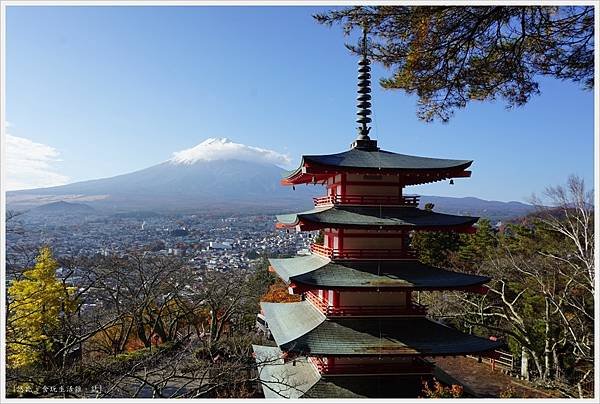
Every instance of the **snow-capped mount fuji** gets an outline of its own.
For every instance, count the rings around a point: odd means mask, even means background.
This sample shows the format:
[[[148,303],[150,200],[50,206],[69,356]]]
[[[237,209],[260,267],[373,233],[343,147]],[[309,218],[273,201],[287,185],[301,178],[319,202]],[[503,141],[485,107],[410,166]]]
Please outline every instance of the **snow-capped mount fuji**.
[[[173,157],[168,161],[174,164],[194,164],[200,162],[223,160],[235,160],[262,163],[268,163],[279,166],[289,166],[291,162],[290,158],[286,155],[270,150],[252,146],[236,143],[227,138],[209,138],[194,147],[173,153]]]
[[[170,159],[145,169],[109,178],[79,182],[56,187],[7,192],[7,204],[9,209],[24,210],[47,204],[51,206],[42,210],[46,216],[56,211],[54,203],[62,201],[80,203],[90,206],[98,213],[103,211],[116,212],[139,211],[170,212],[205,212],[233,214],[248,213],[278,213],[309,209],[311,196],[321,195],[324,191],[321,186],[302,186],[295,189],[279,185],[284,171],[283,167],[290,167],[289,157],[274,151],[246,145],[224,138],[209,138],[191,148],[174,153]],[[434,197],[422,196],[421,203],[433,202],[438,212],[479,216],[501,220],[522,215],[532,210],[532,206],[514,202],[508,203],[469,198]],[[77,215],[72,204],[62,204],[63,211]]]
[[[227,211],[280,211],[307,207],[307,196],[322,193],[321,187],[299,187],[295,190],[280,185],[280,180],[284,171],[283,167],[290,165],[290,159],[286,155],[270,150],[234,142],[226,138],[209,138],[194,147],[173,153],[172,157],[162,163],[135,172],[108,178],[80,182],[54,187],[8,192],[7,201],[11,208],[28,208],[54,201],[84,202],[95,208],[117,211],[135,210],[186,211],[222,210]]]

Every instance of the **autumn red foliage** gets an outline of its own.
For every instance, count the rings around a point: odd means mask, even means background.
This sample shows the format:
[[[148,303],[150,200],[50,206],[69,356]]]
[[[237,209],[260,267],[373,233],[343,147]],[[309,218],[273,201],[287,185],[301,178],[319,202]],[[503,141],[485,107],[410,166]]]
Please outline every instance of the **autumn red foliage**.
[[[274,284],[271,285],[266,293],[262,296],[261,301],[267,302],[280,303],[285,303],[298,302],[302,300],[301,295],[294,295],[289,293],[287,285],[281,280],[277,280]]]

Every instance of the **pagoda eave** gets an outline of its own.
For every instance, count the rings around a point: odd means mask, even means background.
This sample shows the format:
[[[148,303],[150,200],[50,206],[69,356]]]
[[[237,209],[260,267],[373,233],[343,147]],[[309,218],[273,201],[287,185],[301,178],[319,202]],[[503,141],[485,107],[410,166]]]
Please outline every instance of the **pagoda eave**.
[[[435,169],[403,169],[403,170],[383,168],[355,168],[351,167],[313,166],[305,165],[291,174],[287,177],[281,180],[281,185],[319,184],[323,184],[330,178],[341,173],[349,174],[380,175],[394,175],[400,178],[402,185],[415,185],[435,182],[453,178],[467,178],[471,176],[471,171],[460,169],[443,170]]]
[[[427,377],[435,372],[434,365],[422,360],[420,365],[411,371],[393,372],[384,372],[380,370],[374,374],[370,372],[366,373],[356,372],[362,367],[355,367],[351,373],[338,373],[330,372],[327,365],[319,367],[319,361],[304,356],[296,356],[290,360],[278,347],[252,345],[257,364],[259,378],[265,398],[271,399],[326,398],[334,398],[338,399],[347,398],[400,398],[399,396],[411,396],[407,391],[399,387],[410,387],[408,391],[412,391],[413,384],[409,381],[407,386],[407,378],[417,378],[415,394],[420,390],[419,382],[423,376]]]
[[[298,294],[317,289],[324,289],[338,291],[361,292],[371,292],[375,291],[392,292],[406,292],[429,291],[461,291],[467,293],[471,293],[484,295],[488,293],[489,289],[484,284],[490,281],[489,280],[484,280],[479,284],[464,286],[440,286],[436,287],[432,286],[425,287],[403,286],[391,286],[383,284],[376,286],[377,285],[361,286],[344,286],[328,285],[304,283],[295,280],[291,282],[287,283],[294,293],[294,294]]]
[[[475,356],[496,359],[500,356],[496,350],[502,343],[498,343],[496,348],[480,351],[472,351],[445,353],[434,353],[420,352],[408,349],[409,350],[399,350],[395,352],[392,350],[386,350],[386,355],[405,358],[443,358],[451,356]],[[353,355],[325,354],[316,354],[308,351],[304,352],[300,351],[286,351],[284,346],[281,351],[289,356],[290,360],[294,358],[309,356],[317,356],[321,358],[370,358],[383,356],[381,353],[358,353]]]
[[[270,265],[269,270],[276,273],[288,285],[298,288],[294,293],[307,289],[351,290],[362,291],[377,290],[398,291],[438,290],[462,290],[473,293],[486,293],[485,287],[481,286],[490,281],[490,277],[478,275],[467,274],[424,264],[416,260],[333,260],[314,254],[289,258],[270,259]]]
[[[294,227],[300,230],[315,230],[327,228],[350,229],[391,230],[449,231],[468,232],[473,232],[472,225],[478,221],[478,217],[444,214],[407,206],[400,207],[382,206],[326,206],[316,207],[307,211],[276,216],[279,228],[290,228]]]
[[[329,319],[308,301],[295,303],[261,303],[267,323],[278,346],[284,351],[315,356],[355,357],[392,356],[446,356],[476,354],[493,351],[501,346],[502,342],[469,335],[439,323],[422,317],[412,318],[373,317],[369,318],[335,318]]]
[[[471,234],[475,233],[477,229],[472,225],[477,221],[475,220],[471,223],[460,225],[455,225],[445,226],[441,225],[435,226],[421,226],[405,224],[401,225],[364,225],[349,223],[338,223],[316,222],[305,220],[300,220],[290,223],[276,223],[275,227],[282,230],[289,229],[294,229],[298,231],[314,231],[327,228],[344,229],[383,230],[381,229],[391,230],[424,231],[453,232]]]

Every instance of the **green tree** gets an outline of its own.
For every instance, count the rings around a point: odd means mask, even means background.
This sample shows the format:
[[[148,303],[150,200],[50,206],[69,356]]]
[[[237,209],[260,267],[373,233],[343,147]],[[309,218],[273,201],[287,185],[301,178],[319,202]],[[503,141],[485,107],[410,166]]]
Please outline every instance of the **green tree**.
[[[477,231],[473,234],[466,234],[462,236],[462,244],[458,250],[458,254],[457,257],[463,268],[477,268],[485,261],[489,259],[490,255],[493,253],[497,243],[495,232],[488,219],[480,219],[477,224]]]
[[[539,77],[543,75],[583,83],[584,88],[592,89],[594,76],[594,7],[521,6],[460,7],[454,6],[374,6],[342,8],[315,15],[316,20],[323,24],[342,24],[347,35],[355,28],[368,27],[373,42],[369,47],[370,56],[392,70],[391,76],[380,81],[385,89],[400,89],[419,97],[419,118],[428,121],[436,119],[447,121],[456,109],[463,108],[472,100],[487,100],[504,99],[508,107],[524,105],[534,95],[539,93]],[[347,46],[354,52],[361,51],[357,47]]]
[[[415,232],[412,237],[411,241],[411,245],[416,251],[420,261],[426,264],[443,267],[450,266],[452,254],[459,250],[462,242],[459,234],[451,232]]]
[[[48,246],[40,249],[34,267],[25,271],[23,278],[12,282],[8,290],[9,301],[7,326],[9,335],[7,339],[8,362],[9,366],[22,367],[37,365],[47,365],[52,359],[53,353],[60,348],[57,344],[57,333],[61,326],[61,319],[73,313],[77,305],[74,298],[75,288],[67,287],[56,277],[56,270],[59,266]]]
[[[521,224],[510,224],[504,234],[497,236],[497,247],[493,247],[477,269],[479,273],[490,276],[493,280],[487,284],[490,292],[485,296],[465,296],[461,319],[475,326],[481,326],[506,337],[514,354],[521,356],[521,372],[524,377],[531,377],[542,381],[547,385],[560,386],[562,391],[575,396],[583,397],[591,393],[583,388],[594,377],[594,345],[594,277],[595,271],[593,250],[595,244],[593,232],[594,213],[593,194],[585,189],[583,181],[576,177],[570,177],[566,186],[548,187],[546,194],[550,207],[538,205],[535,214],[523,219]]]

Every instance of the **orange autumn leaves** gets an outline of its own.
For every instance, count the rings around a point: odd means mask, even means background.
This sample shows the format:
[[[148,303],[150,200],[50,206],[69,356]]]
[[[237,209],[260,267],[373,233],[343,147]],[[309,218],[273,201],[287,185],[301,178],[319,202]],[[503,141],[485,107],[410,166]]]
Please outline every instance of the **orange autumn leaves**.
[[[293,295],[289,293],[287,285],[282,281],[279,278],[275,283],[271,285],[266,293],[262,296],[261,301],[265,302],[278,303],[287,303],[298,302],[302,300],[301,296],[297,295]]]

